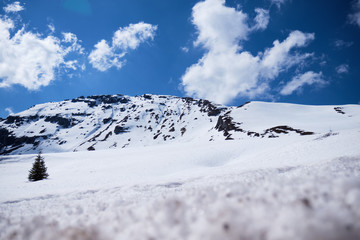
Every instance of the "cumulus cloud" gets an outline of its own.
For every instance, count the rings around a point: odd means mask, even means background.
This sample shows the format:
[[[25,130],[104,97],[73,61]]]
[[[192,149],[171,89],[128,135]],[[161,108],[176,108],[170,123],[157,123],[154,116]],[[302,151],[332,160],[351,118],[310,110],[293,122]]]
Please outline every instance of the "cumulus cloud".
[[[257,11],[258,20],[255,19],[255,25],[249,27],[248,20],[248,16],[240,10],[236,10],[225,6],[225,1],[221,0],[208,0],[194,5],[192,19],[198,33],[198,37],[194,43],[195,46],[202,45],[207,51],[201,59],[195,64],[187,68],[185,73],[182,77],[182,84],[186,93],[192,96],[209,99],[219,103],[227,104],[240,95],[252,98],[260,94],[264,94],[270,89],[269,82],[274,79],[282,72],[297,64],[302,63],[304,60],[312,55],[307,53],[303,54],[298,53],[294,53],[293,49],[306,46],[310,41],[314,39],[314,34],[304,33],[297,31],[291,32],[287,38],[281,42],[277,40],[273,42],[273,47],[269,48],[255,56],[248,52],[243,50],[242,43],[254,29],[263,30],[267,25],[268,20],[267,13],[261,10]]]
[[[79,42],[74,40],[76,36],[72,34],[73,40],[66,37],[62,40],[53,36],[43,36],[38,33],[34,33],[30,31],[26,31],[24,27],[19,30],[15,31],[15,26],[13,21],[9,17],[0,18],[0,87],[9,87],[15,84],[21,85],[30,90],[37,90],[42,86],[46,86],[55,79],[55,72],[61,68],[75,68],[75,62],[66,62],[65,57],[71,52],[77,51],[82,47],[79,47]]]
[[[99,41],[89,55],[88,58],[93,67],[101,71],[105,71],[112,67],[119,69],[124,65],[126,61],[124,57],[128,52],[129,50],[133,50],[137,48],[140,44],[149,40],[153,40],[157,29],[157,26],[156,26],[142,22],[135,24],[131,24],[127,27],[121,28],[115,32],[110,45],[107,41],[103,39]]]
[[[24,10],[24,8],[21,4],[20,6],[20,2],[16,1],[13,3],[9,4],[3,8],[6,13],[17,12]]]
[[[327,82],[323,79],[323,75],[320,71],[320,73],[316,73],[312,71],[309,71],[303,74],[300,74],[292,78],[292,80],[285,85],[280,92],[280,94],[285,95],[289,95],[293,93],[295,91],[301,91],[304,86],[307,85],[312,85],[316,84],[318,86],[322,86],[327,84]]]
[[[350,72],[349,71],[349,65],[347,64],[342,64],[340,65],[335,69],[338,74],[342,74]]]
[[[360,28],[360,0],[356,0],[358,1],[354,2],[353,6],[353,10],[354,12],[348,15],[348,16],[350,23],[358,25]]]

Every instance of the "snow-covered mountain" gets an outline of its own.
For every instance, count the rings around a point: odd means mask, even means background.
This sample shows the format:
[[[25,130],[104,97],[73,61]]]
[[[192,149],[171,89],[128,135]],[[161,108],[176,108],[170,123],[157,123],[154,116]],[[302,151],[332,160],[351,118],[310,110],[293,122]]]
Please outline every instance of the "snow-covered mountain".
[[[170,96],[146,95],[133,97],[122,95],[105,95],[81,97],[70,100],[40,104],[20,113],[13,114],[0,121],[0,154],[19,154],[34,153],[40,150],[44,152],[60,152],[122,148],[138,146],[146,146],[172,142],[199,142],[231,140],[253,138],[274,138],[292,136],[320,138],[337,134],[341,131],[348,130],[360,129],[360,105],[332,106],[308,106],[291,104],[256,102],[250,102],[238,107],[227,107],[204,100],[200,100]]]

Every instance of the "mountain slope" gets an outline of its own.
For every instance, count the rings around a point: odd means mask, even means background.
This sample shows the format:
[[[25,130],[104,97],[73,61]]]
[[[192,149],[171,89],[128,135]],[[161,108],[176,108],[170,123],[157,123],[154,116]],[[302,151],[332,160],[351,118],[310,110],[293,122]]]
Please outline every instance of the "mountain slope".
[[[309,106],[290,104],[251,102],[238,107],[227,107],[215,104],[205,100],[197,100],[190,98],[182,98],[171,96],[145,95],[133,97],[121,95],[101,95],[97,96],[81,97],[66,101],[42,104],[37,105],[25,111],[10,116],[0,121],[0,154],[18,154],[33,153],[41,150],[45,152],[59,152],[93,150],[155,145],[168,142],[215,141],[242,139],[250,137],[261,138],[272,138],[294,136],[306,136],[313,135],[320,137],[326,134],[331,135],[344,130],[360,129],[360,105],[332,106]]]

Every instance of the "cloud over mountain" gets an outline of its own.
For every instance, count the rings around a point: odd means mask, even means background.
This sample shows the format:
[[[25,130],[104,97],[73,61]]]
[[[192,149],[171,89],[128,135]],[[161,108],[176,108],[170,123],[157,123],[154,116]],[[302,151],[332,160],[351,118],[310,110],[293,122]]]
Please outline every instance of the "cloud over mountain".
[[[315,35],[311,33],[304,33],[300,31],[292,31],[284,41],[275,40],[272,47],[267,49],[255,56],[244,49],[243,42],[247,40],[250,34],[255,31],[264,30],[269,22],[269,16],[267,11],[262,9],[255,9],[257,15],[254,20],[255,24],[251,26],[249,23],[248,15],[239,10],[225,6],[225,1],[221,0],[208,0],[194,5],[192,16],[192,21],[198,32],[198,36],[195,42],[195,46],[202,46],[206,51],[203,57],[195,64],[187,68],[185,73],[182,77],[182,84],[186,93],[192,96],[209,99],[217,102],[227,104],[239,96],[244,96],[252,98],[261,94],[266,94],[270,88],[269,83],[278,77],[280,73],[286,71],[297,64],[303,63],[307,59],[313,55],[310,53],[302,53],[294,52],[296,48],[304,47],[310,42],[315,39]]]

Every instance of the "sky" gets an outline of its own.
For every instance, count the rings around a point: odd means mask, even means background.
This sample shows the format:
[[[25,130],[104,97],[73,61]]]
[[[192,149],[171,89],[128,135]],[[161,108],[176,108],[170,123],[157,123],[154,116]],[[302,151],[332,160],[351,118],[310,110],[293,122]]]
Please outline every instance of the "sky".
[[[317,105],[360,104],[360,0],[305,1],[301,0],[151,0],[31,0],[18,1],[0,0],[0,117],[5,118],[10,114],[19,112],[37,104],[93,95],[110,94],[140,95],[149,94],[184,96],[207,99],[220,104],[237,106],[247,101],[267,101]]]

